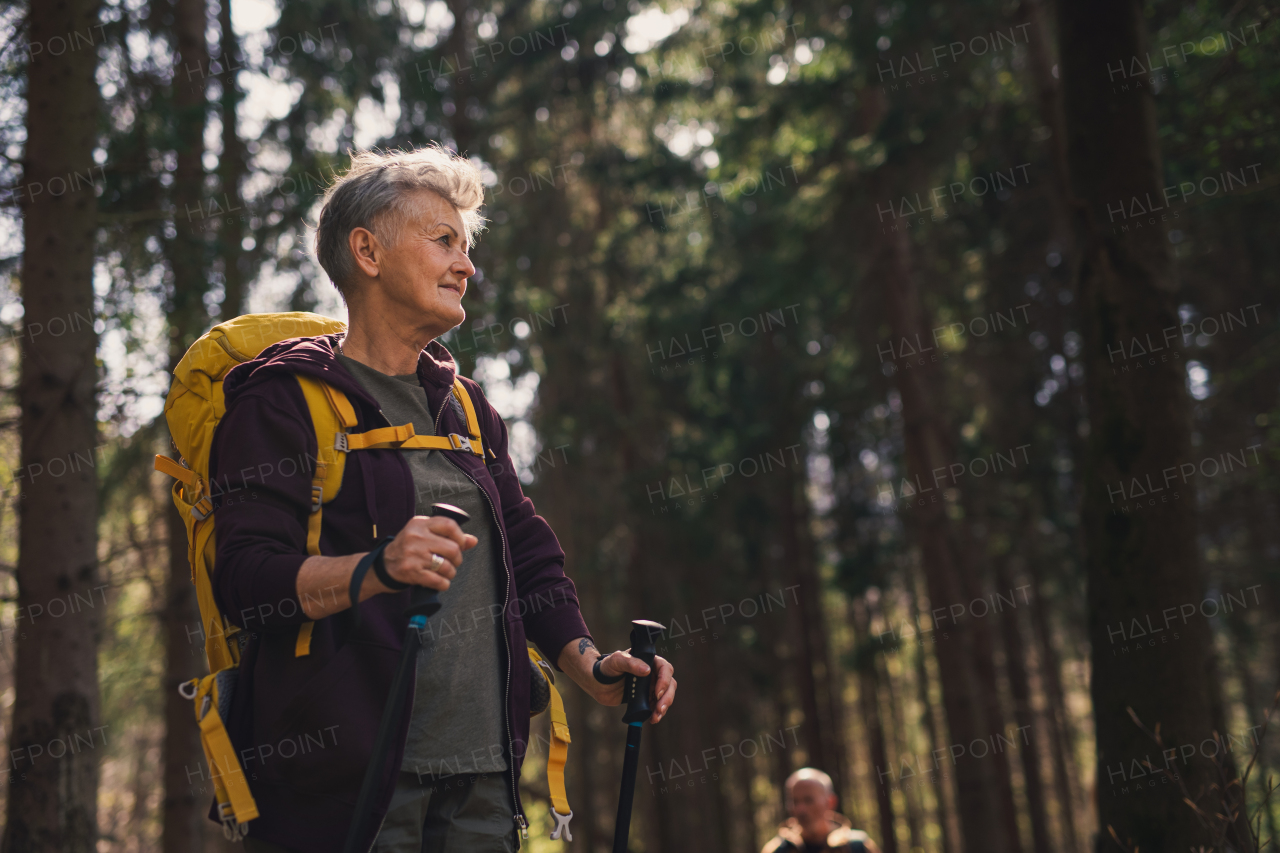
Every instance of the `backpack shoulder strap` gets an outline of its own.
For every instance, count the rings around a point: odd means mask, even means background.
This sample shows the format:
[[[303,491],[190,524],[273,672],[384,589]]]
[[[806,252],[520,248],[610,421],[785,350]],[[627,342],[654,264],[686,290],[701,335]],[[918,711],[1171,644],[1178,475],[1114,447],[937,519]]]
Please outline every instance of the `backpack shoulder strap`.
[[[476,452],[483,457],[483,450],[479,449],[481,437],[476,412],[469,394],[459,378],[455,378],[452,392],[462,405],[465,415],[468,432],[472,442],[476,445]]]
[[[307,537],[307,554],[320,555],[319,543],[322,525],[322,506],[336,497],[343,479],[346,454],[338,450],[337,437],[356,425],[357,421],[353,407],[344,394],[328,384],[312,377],[295,374],[307,404],[317,441],[317,454],[314,465]],[[314,622],[309,621],[301,625],[295,647],[295,656],[309,655]]]

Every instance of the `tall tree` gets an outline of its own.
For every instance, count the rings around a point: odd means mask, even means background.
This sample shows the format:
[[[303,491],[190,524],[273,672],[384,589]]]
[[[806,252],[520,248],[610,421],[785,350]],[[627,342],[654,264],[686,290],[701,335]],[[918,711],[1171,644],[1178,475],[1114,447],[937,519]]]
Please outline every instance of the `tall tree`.
[[[855,653],[855,666],[858,676],[858,695],[866,731],[868,756],[871,760],[879,820],[880,846],[888,853],[897,853],[898,848],[895,827],[892,788],[896,770],[888,755],[884,727],[881,720],[879,690],[878,685],[879,673],[875,658],[884,648],[870,637],[870,626],[865,599],[861,597],[848,603],[849,616],[857,647]]]
[[[1024,646],[1015,607],[1001,613],[1000,621],[1008,681],[1012,695],[1014,716],[1019,732],[1027,733],[1018,751],[1022,764],[1024,791],[1029,811],[1032,834],[1032,850],[1036,853],[1051,853],[1045,789],[1040,764],[1040,747],[1035,724],[1030,682],[1025,660]],[[1005,555],[999,555],[992,561],[998,591],[1014,590]]]
[[[24,156],[22,291],[24,309],[20,390],[22,510],[19,524],[18,617],[28,616],[18,637],[13,718],[9,747],[13,763],[3,847],[9,853],[90,853],[97,849],[98,766],[108,733],[99,721],[97,650],[100,610],[75,605],[102,595],[97,556],[96,409],[97,362],[93,283],[97,206],[93,175],[100,107],[94,44],[99,12],[98,0],[65,0],[57,3],[32,2],[28,11],[27,133]],[[66,49],[78,33],[81,49]]]
[[[1162,197],[1163,173],[1150,87],[1116,95],[1107,69],[1145,55],[1148,48],[1141,3],[1135,0],[1058,3],[1063,98],[1076,237],[1081,252],[1077,283],[1084,313],[1083,355],[1086,370],[1089,437],[1085,454],[1082,509],[1087,565],[1092,698],[1096,718],[1098,814],[1103,838],[1113,829],[1125,849],[1169,850],[1214,843],[1212,837],[1172,784],[1166,794],[1136,797],[1102,796],[1115,780],[1138,784],[1153,771],[1142,764],[1157,747],[1130,717],[1130,708],[1147,728],[1159,727],[1166,748],[1205,740],[1224,730],[1211,629],[1207,619],[1187,620],[1177,654],[1116,655],[1115,637],[1128,638],[1169,608],[1206,598],[1196,539],[1196,488],[1193,480],[1172,485],[1160,473],[1193,460],[1185,368],[1181,360],[1151,365],[1141,377],[1113,375],[1108,349],[1127,348],[1157,330],[1178,325],[1177,291],[1165,231],[1140,219],[1114,226],[1115,210],[1129,211]],[[1210,795],[1218,775],[1208,759],[1195,754],[1176,770],[1193,796]],[[1236,850],[1252,849],[1243,821],[1236,821],[1230,840]],[[1178,498],[1164,502],[1158,498],[1166,489]]]
[[[952,742],[967,745],[1004,732],[1004,718],[999,712],[990,651],[992,646],[983,621],[961,619],[945,626],[957,642],[937,644],[944,707]],[[963,849],[969,853],[989,847],[1012,851],[1021,849],[1008,766],[1004,753],[981,760],[956,761],[954,770]],[[905,369],[894,374],[902,403],[905,454],[908,474],[927,487],[931,473],[951,464],[957,455],[936,373]],[[958,535],[948,517],[945,501],[912,497],[908,523],[921,540],[921,561],[931,604],[936,608],[966,603],[975,598]],[[905,230],[896,230],[883,238],[868,276],[882,281],[894,340],[928,340],[930,325],[923,310],[911,258],[910,238]],[[889,164],[878,173],[879,199],[900,196],[902,184],[891,177],[900,167]]]
[[[215,199],[223,210],[218,234],[218,257],[221,263],[224,291],[220,317],[224,320],[243,314],[247,297],[247,286],[251,279],[248,263],[250,259],[242,245],[248,231],[242,185],[249,170],[245,142],[241,137],[237,117],[243,95],[239,88],[238,75],[243,63],[239,40],[232,25],[231,0],[218,0],[219,54],[218,59],[221,94],[219,108],[222,127],[222,150],[219,160],[219,179],[221,199]]]
[[[167,315],[169,323],[169,371],[171,375],[191,342],[209,323],[203,298],[209,287],[208,253],[205,238],[207,205],[203,159],[210,63],[206,34],[211,26],[206,0],[175,0],[173,7],[172,42],[176,48],[171,93],[174,148],[176,152],[172,189],[173,237],[164,248],[171,276]],[[197,794],[191,780],[207,776],[198,727],[193,725],[191,703],[179,695],[177,686],[205,672],[201,656],[190,654],[194,627],[202,623],[191,578],[186,527],[172,503],[167,508],[169,570],[162,616],[166,655],[164,683],[165,732],[162,750],[164,789],[162,848],[167,853],[200,850],[216,826],[207,818],[208,798]],[[193,775],[193,769],[203,769],[202,775]],[[229,255],[226,263],[233,264],[235,255]]]

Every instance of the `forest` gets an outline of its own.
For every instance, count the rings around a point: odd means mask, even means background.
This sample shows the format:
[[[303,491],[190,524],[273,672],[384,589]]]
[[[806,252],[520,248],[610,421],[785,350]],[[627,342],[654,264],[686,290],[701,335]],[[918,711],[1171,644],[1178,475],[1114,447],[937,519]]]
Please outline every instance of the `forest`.
[[[304,310],[345,320],[345,307],[312,252],[319,199],[356,150],[447,145],[482,168],[487,189],[464,323],[440,339],[504,417],[523,488],[555,531],[598,646],[624,649],[633,618],[663,623],[658,649],[680,677],[680,699],[642,741],[630,850],[758,852],[787,816],[782,783],[801,766],[830,774],[841,812],[887,853],[1261,851],[1277,837],[1280,669],[1280,288],[1280,149],[1280,44],[1275,7],[1256,0],[65,0],[4,1],[0,7],[0,721],[9,754],[1,852],[166,853],[234,850],[207,815],[214,790],[182,683],[208,672],[184,526],[152,457],[174,453],[162,409],[176,363],[210,326],[245,313]],[[533,852],[610,850],[626,726],[573,685],[562,687],[572,734],[566,785],[576,813],[572,841],[552,841],[543,718],[521,780]]]

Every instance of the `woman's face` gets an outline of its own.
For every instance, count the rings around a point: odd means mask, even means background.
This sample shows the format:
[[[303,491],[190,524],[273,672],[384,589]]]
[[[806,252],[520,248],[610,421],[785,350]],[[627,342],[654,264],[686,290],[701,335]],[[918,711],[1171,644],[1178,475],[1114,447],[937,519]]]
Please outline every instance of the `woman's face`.
[[[397,239],[389,246],[379,241],[365,249],[376,263],[376,278],[381,286],[382,308],[430,332],[434,338],[461,324],[467,316],[460,302],[467,289],[467,279],[476,272],[468,256],[470,246],[462,217],[455,207],[439,195],[428,190],[414,192],[410,213],[406,216]]]

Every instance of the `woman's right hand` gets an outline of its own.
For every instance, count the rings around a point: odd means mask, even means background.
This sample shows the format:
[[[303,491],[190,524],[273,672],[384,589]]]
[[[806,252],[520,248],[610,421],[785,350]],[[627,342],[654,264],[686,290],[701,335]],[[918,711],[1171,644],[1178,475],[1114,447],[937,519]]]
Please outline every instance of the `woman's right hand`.
[[[463,532],[455,520],[441,516],[414,516],[386,547],[383,558],[388,574],[398,581],[442,591],[448,589],[462,561],[463,552],[476,546],[479,540],[474,536]],[[436,570],[432,568],[434,554],[439,554],[444,560]],[[385,591],[390,591],[374,578],[374,582]]]

